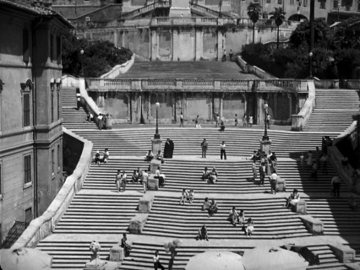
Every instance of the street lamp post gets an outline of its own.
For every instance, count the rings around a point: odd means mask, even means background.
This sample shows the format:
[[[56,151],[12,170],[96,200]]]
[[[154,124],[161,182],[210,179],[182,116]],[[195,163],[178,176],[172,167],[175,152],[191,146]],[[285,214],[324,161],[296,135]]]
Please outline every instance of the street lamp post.
[[[154,139],[160,139],[160,136],[158,128],[158,110],[160,106],[160,103],[158,102],[156,102],[156,126],[154,137]]]
[[[267,116],[269,112],[268,111],[268,105],[266,102],[264,105],[264,116],[265,114],[264,120],[265,128],[264,130],[263,141],[268,140],[269,140],[269,137],[267,133]]]
[[[313,78],[313,58],[312,60],[313,54],[311,50],[309,53],[309,75],[310,79]]]
[[[82,48],[80,51],[80,56],[81,54],[80,59],[81,69],[80,73],[81,72],[80,76],[83,77],[84,77],[84,72],[83,65],[84,67],[83,59],[84,51]]]

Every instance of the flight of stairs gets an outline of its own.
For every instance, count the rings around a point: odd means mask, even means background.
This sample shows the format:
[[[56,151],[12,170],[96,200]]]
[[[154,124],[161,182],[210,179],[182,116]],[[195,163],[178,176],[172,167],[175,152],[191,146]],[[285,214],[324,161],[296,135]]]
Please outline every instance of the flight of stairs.
[[[344,89],[316,89],[316,95],[315,108],[304,130],[309,131],[327,131],[340,132],[346,129],[352,122],[352,115],[359,111],[360,107],[359,96],[356,90]]]
[[[220,157],[220,143],[224,140],[227,146],[226,152],[228,156],[237,156],[250,157],[254,151],[260,148],[260,141],[263,135],[263,130],[228,129],[226,132],[220,132],[215,128],[198,129],[192,128],[160,128],[160,134],[164,145],[166,138],[171,138],[174,142],[175,146],[174,155],[178,155],[201,156],[201,143],[204,137],[209,143],[207,155],[215,155]],[[145,156],[148,149],[151,149],[151,140],[154,134],[154,129],[148,128],[143,129],[139,128],[133,129],[97,130],[74,130],[75,133],[93,142],[95,150],[103,151],[105,148],[109,148],[110,155],[117,156]],[[322,136],[327,135],[334,138],[338,133],[306,133],[278,131],[270,130],[268,134],[272,142],[271,149],[279,157],[284,157],[299,158],[300,155],[310,150],[315,150],[316,146],[321,147],[321,140]]]
[[[265,186],[260,186],[252,180],[251,160],[237,161],[220,161],[166,159],[161,168],[166,177],[165,186],[160,191],[168,191],[179,192],[184,188],[191,188],[200,193],[233,193],[252,194],[269,192],[270,187],[268,178],[265,178]],[[288,192],[296,188],[301,192],[311,193],[316,192],[322,192],[329,189],[330,178],[334,173],[333,169],[329,168],[327,173],[320,170],[318,174],[318,180],[314,181],[311,177],[311,168],[305,165],[301,166],[298,161],[291,159],[279,159],[278,164],[278,175],[286,180],[286,187]],[[132,173],[136,169],[147,169],[149,164],[142,159],[130,157],[126,159],[110,159],[108,163],[99,165],[93,164],[90,168],[89,173],[83,185],[84,189],[116,191],[116,186],[114,181],[117,170],[125,170],[130,181]],[[210,169],[215,166],[219,175],[217,184],[209,184],[201,179],[202,170],[206,165]],[[141,183],[129,183],[126,190],[139,191],[143,191]],[[257,181],[259,180],[259,176],[257,176]]]
[[[78,110],[77,109],[76,92],[75,88],[68,87],[66,88],[62,88],[61,92],[62,106],[62,112],[63,124],[66,128],[73,129],[95,129],[97,128],[94,122],[86,122],[87,117],[86,113],[82,107]]]

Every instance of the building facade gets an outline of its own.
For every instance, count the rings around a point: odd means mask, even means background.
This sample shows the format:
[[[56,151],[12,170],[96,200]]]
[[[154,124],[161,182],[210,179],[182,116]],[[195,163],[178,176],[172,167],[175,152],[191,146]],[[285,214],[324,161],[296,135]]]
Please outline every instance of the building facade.
[[[8,232],[16,221],[27,223],[35,217],[42,214],[53,199],[62,185],[62,131],[61,102],[60,98],[62,69],[61,60],[61,36],[64,30],[72,26],[64,19],[43,5],[22,1],[16,2],[12,1],[0,0],[0,31],[2,38],[0,38],[0,226],[1,237],[0,241],[4,240]]]

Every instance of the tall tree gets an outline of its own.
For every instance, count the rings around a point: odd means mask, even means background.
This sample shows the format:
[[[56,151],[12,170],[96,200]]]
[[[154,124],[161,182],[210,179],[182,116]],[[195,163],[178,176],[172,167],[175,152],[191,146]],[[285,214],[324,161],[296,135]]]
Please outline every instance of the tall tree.
[[[274,11],[269,14],[271,15],[270,19],[272,19],[275,23],[277,27],[277,48],[279,48],[279,29],[283,22],[284,22],[285,18],[285,14],[284,10],[280,7],[281,8],[276,8],[276,6]]]
[[[253,43],[255,43],[255,25],[258,20],[259,20],[261,9],[261,5],[258,3],[252,3],[254,2],[250,3],[247,9],[248,11],[247,13],[250,19],[253,23]]]

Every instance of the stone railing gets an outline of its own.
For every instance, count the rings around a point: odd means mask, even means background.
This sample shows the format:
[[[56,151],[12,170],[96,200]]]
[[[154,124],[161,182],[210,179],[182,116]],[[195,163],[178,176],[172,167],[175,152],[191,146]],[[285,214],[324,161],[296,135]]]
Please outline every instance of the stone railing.
[[[298,114],[294,114],[291,116],[292,120],[291,130],[298,131],[302,131],[307,122],[310,117],[315,106],[315,86],[313,81],[307,81],[308,96],[302,108]]]
[[[337,79],[326,79],[328,80],[321,79],[317,79],[316,81],[315,79],[315,84],[316,88],[325,89],[337,89],[341,88],[348,89],[360,89],[360,80],[358,79],[341,79],[343,80]]]
[[[271,80],[278,79],[278,78],[266,72],[260,68],[256,66],[253,66],[249,64],[239,55],[236,57],[236,61],[237,63],[244,72],[254,74],[260,78],[266,80],[270,79]]]
[[[71,75],[63,75],[61,79],[61,86],[63,87],[67,87],[78,88],[79,86],[79,80],[78,78]]]
[[[100,76],[100,78],[102,78],[113,79],[117,77],[121,74],[126,73],[132,66],[134,64],[135,54],[132,54],[131,59],[124,63],[119,65],[114,66],[110,71]]]
[[[236,24],[236,20],[229,18],[224,18],[202,17],[171,17],[173,18],[165,17],[158,17],[151,20],[151,26],[158,26],[169,25],[167,26],[176,25],[191,25],[195,26],[200,25],[198,26],[207,25],[211,25],[215,26],[227,24]]]
[[[63,127],[64,132],[82,142],[83,146],[82,154],[76,167],[72,174],[66,178],[65,182],[52,202],[44,213],[39,217],[31,221],[31,222],[27,228],[16,242],[14,243],[13,248],[30,247],[36,246],[38,242],[52,233],[57,222],[65,211],[70,203],[73,197],[82,187],[83,182],[87,174],[92,158],[92,152],[93,144],[89,141],[86,140]]]
[[[222,80],[204,79],[200,80],[186,79],[116,79],[112,80],[108,79],[91,78],[87,80],[89,84],[89,91],[104,92],[108,91],[123,92],[159,91],[200,91],[219,92],[223,91],[238,92],[278,92],[301,93],[308,93],[308,80],[278,79],[256,80]]]

